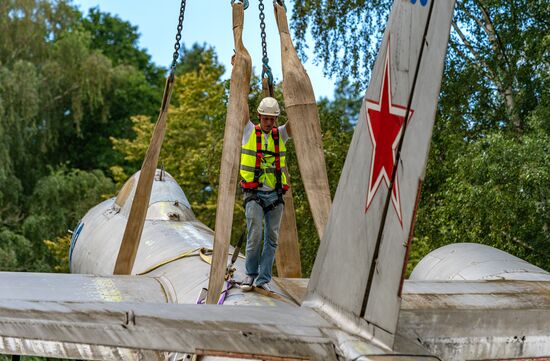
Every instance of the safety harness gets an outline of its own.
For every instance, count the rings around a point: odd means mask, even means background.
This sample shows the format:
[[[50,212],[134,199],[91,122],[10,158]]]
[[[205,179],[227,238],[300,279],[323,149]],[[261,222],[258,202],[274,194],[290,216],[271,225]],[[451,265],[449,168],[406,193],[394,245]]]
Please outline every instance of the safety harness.
[[[241,181],[241,186],[244,192],[250,194],[244,201],[243,206],[246,210],[246,206],[251,200],[256,202],[263,208],[264,214],[276,208],[280,204],[284,204],[283,196],[289,187],[282,184],[282,176],[280,150],[280,135],[277,127],[272,128],[272,135],[274,143],[275,153],[267,150],[262,150],[262,132],[259,124],[255,126],[256,142],[256,160],[254,172],[254,178],[252,182]],[[262,160],[265,155],[271,155],[275,157],[275,176],[276,180],[275,189],[278,197],[276,201],[270,204],[266,205],[258,195],[258,189],[264,185],[259,180],[262,173],[261,164]]]

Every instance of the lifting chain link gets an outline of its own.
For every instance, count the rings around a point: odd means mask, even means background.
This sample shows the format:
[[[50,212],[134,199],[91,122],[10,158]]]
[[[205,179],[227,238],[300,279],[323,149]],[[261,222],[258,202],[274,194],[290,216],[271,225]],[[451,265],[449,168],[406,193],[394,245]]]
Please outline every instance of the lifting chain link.
[[[180,8],[179,19],[177,28],[176,41],[174,47],[175,52],[174,50],[172,65],[171,63],[170,75],[172,76],[175,72],[176,67],[179,56],[181,44],[180,45],[181,39],[181,33],[183,28],[183,24],[186,5],[186,0],[182,0],[181,3]]]
[[[263,3],[263,0],[259,0],[259,6],[258,4],[259,11],[260,27],[261,31],[262,53],[262,64],[263,62],[262,71],[262,78],[268,78],[268,85],[271,87],[273,84],[273,76],[269,64],[269,60],[267,52],[267,47],[266,34],[265,27],[266,29],[265,20],[265,15],[264,11],[265,7]]]
[[[263,54],[262,61],[265,66],[269,63],[267,52],[266,32],[265,29],[266,28],[265,21],[265,16],[264,11],[265,7],[263,3],[263,0],[259,0],[259,11],[260,27],[261,31],[262,51],[262,56]]]

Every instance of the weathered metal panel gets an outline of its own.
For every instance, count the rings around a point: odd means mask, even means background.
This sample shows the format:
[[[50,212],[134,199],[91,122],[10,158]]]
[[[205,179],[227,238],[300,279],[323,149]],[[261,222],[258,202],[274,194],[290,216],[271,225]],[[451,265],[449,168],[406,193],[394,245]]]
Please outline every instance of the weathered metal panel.
[[[20,354],[30,356],[61,358],[84,360],[101,360],[110,361],[114,360],[129,361],[138,361],[145,360],[149,361],[164,360],[166,359],[165,355],[156,351],[111,347],[96,345],[81,344],[52,341],[29,340],[25,339],[5,337],[0,336],[0,354],[12,355],[16,355]]]
[[[120,276],[102,277],[89,275],[56,274],[34,273],[22,273],[0,272],[0,300],[12,300],[16,306],[18,301],[70,302],[124,302],[163,303],[167,302],[163,288],[158,281],[150,277],[136,277]]]
[[[153,184],[150,205],[132,274],[143,272],[152,266],[177,255],[200,247],[211,248],[213,241],[213,231],[195,219],[184,192],[170,175],[165,173],[162,180],[158,179],[159,171]],[[109,275],[113,273],[114,266],[126,224],[127,217],[135,191],[135,175],[128,181],[133,187],[130,191],[126,202],[121,207],[115,203],[115,198],[103,202],[88,212],[81,221],[84,225],[72,253],[72,273],[79,273]]]
[[[429,11],[430,2],[424,7],[417,3],[413,5],[410,1],[395,2],[412,9],[412,24],[409,32],[411,41],[409,58],[410,64],[408,74],[396,71],[395,86],[404,92],[395,91],[395,104],[406,106],[412,84],[420,50],[423,45],[424,50],[419,69],[418,77],[411,104],[411,116],[404,140],[399,166],[397,172],[396,186],[398,190],[395,204],[391,204],[384,230],[380,252],[374,273],[365,316],[366,321],[372,322],[391,333],[396,331],[400,300],[398,296],[402,270],[412,218],[415,211],[419,180],[423,179],[428,155],[443,69],[444,60],[448,43],[450,24],[454,7],[454,0],[434,1],[426,42],[422,45],[422,38]],[[403,79],[407,79],[405,87],[400,83]],[[390,44],[391,52],[398,51]],[[391,42],[392,31],[388,36]]]
[[[458,243],[444,246],[431,252],[420,261],[414,269],[410,277],[410,280],[427,281],[501,279],[508,280],[531,280],[550,281],[550,273],[523,260],[498,249],[486,245],[471,243]]]
[[[550,356],[550,282],[506,281],[454,281],[442,282],[405,282],[402,305],[397,332],[405,338],[412,339],[443,359],[451,361],[546,357]]]
[[[148,276],[161,278],[170,289],[163,289],[167,294],[169,302],[195,304],[203,287],[207,287],[210,266],[198,257],[198,248],[212,249],[213,231],[197,220],[189,220],[185,217],[178,220],[168,220],[158,211],[171,212],[171,208],[155,208],[154,216],[158,218],[153,220],[149,213],[144,228],[133,271],[134,275],[147,271]],[[129,209],[135,186],[134,176],[128,182],[128,186],[123,186],[123,191],[129,194],[121,210],[114,198],[95,207],[86,214],[82,221],[84,225],[73,252],[72,272],[105,275],[112,274],[116,258],[126,223],[125,208]],[[158,171],[154,182],[151,198],[151,207],[163,203],[189,205],[184,193],[176,182],[167,174],[160,180]],[[254,293],[245,295],[237,288],[233,288],[226,298],[226,304],[256,305],[267,305],[274,306],[283,302]],[[238,281],[244,277],[244,261],[240,256],[235,265],[236,270],[235,277]],[[178,255],[188,254],[186,257],[174,260]],[[275,283],[273,288],[278,292],[283,293]],[[230,246],[230,254],[234,251]]]
[[[62,342],[83,343],[94,345],[192,353],[199,350],[272,355],[272,356],[307,357],[313,360],[336,360],[331,341],[320,331],[333,326],[311,310],[287,306],[277,307],[248,307],[197,305],[159,305],[145,304],[111,303],[93,304],[38,302],[12,302],[0,301],[0,329],[4,337],[28,338]]]

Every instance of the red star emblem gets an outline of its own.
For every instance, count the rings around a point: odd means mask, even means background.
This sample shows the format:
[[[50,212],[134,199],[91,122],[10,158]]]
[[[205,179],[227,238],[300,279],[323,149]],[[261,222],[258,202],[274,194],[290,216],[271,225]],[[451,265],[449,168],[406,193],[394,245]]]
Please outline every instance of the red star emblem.
[[[365,212],[367,211],[383,180],[388,188],[390,183],[395,160],[396,152],[405,121],[406,107],[398,105],[392,104],[391,83],[391,73],[389,47],[389,39],[384,68],[384,74],[380,91],[380,96],[378,101],[366,99],[366,109],[367,123],[372,143],[372,154],[369,185]],[[402,214],[401,209],[398,178],[396,174],[395,183],[393,189],[391,199],[399,219],[402,225]],[[409,113],[409,119],[412,117],[413,111],[412,108]]]

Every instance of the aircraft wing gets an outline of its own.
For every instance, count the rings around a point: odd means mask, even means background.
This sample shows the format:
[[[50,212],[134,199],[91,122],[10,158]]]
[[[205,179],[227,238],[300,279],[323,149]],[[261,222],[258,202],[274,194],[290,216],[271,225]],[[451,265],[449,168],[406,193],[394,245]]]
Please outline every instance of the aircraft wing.
[[[32,311],[27,314],[24,321],[18,316],[28,311],[31,304],[42,309],[59,310],[68,307],[62,305],[76,305],[84,302],[109,303],[121,302],[158,303],[169,303],[170,287],[165,279],[141,276],[116,276],[100,277],[91,275],[0,272],[0,302],[8,308],[1,307],[2,320],[0,328],[0,354],[21,354],[33,356],[80,359],[111,360],[115,359],[132,360],[144,359],[149,360],[163,360],[159,352],[99,345],[86,342],[70,343],[53,337],[52,326],[41,334],[28,334],[21,337],[13,337],[21,334],[8,332],[12,326],[21,329],[25,327],[35,328],[35,325],[43,321],[35,317]],[[7,321],[11,326],[6,326]]]
[[[0,329],[4,339],[36,339],[46,341],[129,348],[143,350],[166,351],[208,355],[272,355],[297,359],[336,360],[336,355],[331,341],[321,330],[332,326],[312,310],[287,306],[277,307],[197,305],[162,305],[135,303],[77,303],[67,302],[5,301],[0,302]],[[13,350],[2,350],[7,353]]]
[[[454,281],[411,281],[405,282],[397,332],[395,347],[406,353],[406,348],[401,345],[402,340],[412,340],[445,360],[547,360],[550,353],[550,281],[491,280],[467,281]]]
[[[283,360],[332,360],[343,359],[366,360],[367,355],[392,356],[394,352],[379,347],[351,334],[341,331],[339,325],[324,318],[313,309],[274,302],[267,306],[251,306],[171,304],[166,280],[145,276],[100,276],[74,274],[0,273],[0,354],[16,354],[63,358],[103,360],[166,360],[177,353],[208,356],[207,361],[230,357],[242,359]],[[425,353],[421,350],[418,357],[393,358],[397,360],[422,360]]]
[[[169,302],[167,286],[163,279],[144,276],[99,276],[80,274],[19,273],[5,272],[0,272],[0,300],[16,302],[20,301],[43,302],[67,302],[71,303],[84,302],[108,302],[165,303]]]

